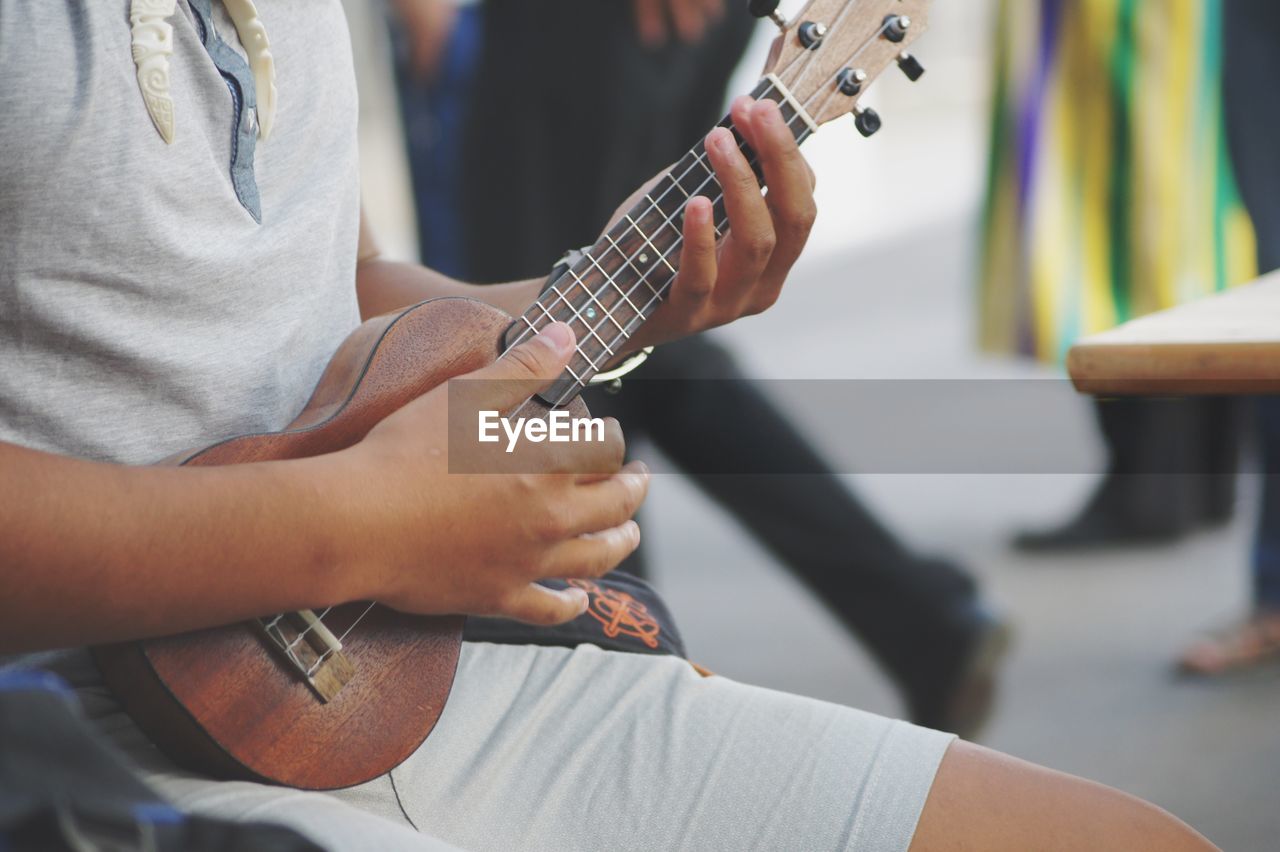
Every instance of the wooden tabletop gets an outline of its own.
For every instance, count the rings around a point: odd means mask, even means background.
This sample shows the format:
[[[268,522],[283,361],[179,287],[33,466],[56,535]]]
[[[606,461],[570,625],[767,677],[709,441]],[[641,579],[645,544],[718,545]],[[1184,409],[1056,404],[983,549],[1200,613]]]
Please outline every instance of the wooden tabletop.
[[[1280,272],[1252,284],[1142,318],[1080,341],[1068,354],[1068,371],[1079,392],[1103,396],[1280,394]]]

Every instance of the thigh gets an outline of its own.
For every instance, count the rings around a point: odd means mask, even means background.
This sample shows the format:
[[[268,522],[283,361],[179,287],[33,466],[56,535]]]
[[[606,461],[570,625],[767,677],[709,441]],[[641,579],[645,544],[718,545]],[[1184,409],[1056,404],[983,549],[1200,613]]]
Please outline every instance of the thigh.
[[[906,850],[950,737],[835,705],[743,685],[724,678],[699,678],[683,660],[616,654],[586,645],[576,650],[467,644],[464,649],[454,692],[435,732],[413,757],[391,773],[408,816],[423,830],[468,849],[581,850],[605,848],[719,849]]]

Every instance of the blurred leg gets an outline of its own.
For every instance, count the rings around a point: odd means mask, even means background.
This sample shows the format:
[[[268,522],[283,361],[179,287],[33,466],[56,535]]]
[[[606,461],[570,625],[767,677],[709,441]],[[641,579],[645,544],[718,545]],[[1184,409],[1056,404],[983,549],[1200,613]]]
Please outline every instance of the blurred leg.
[[[1253,580],[1255,603],[1258,609],[1280,614],[1280,398],[1270,397],[1258,400],[1259,435],[1264,461],[1264,473],[1262,501],[1253,555]]]
[[[1196,528],[1203,521],[1220,522],[1229,518],[1233,502],[1233,483],[1218,472],[1234,469],[1236,436],[1230,407],[1219,400],[1135,398],[1096,400],[1095,407],[1108,455],[1108,472],[1080,514],[1065,525],[1052,530],[1023,533],[1015,541],[1016,546],[1028,552],[1052,552],[1172,541]]]
[[[966,672],[991,630],[1000,626],[978,608],[977,586],[969,575],[948,562],[913,555],[857,498],[786,415],[740,373],[729,353],[709,339],[698,338],[663,347],[645,368],[645,378],[630,382],[619,397],[592,399],[593,412],[616,415],[628,431],[635,415],[642,414],[645,433],[672,462],[768,549],[856,634],[904,692],[914,722],[972,736],[990,705],[990,671],[999,657],[981,660],[983,671]],[[950,702],[979,679],[981,692],[963,712]]]
[[[1280,159],[1275,156],[1275,141],[1280,135],[1280,105],[1273,92],[1280,79],[1280,7],[1272,0],[1228,0],[1224,10],[1231,25],[1232,48],[1225,53],[1224,101],[1230,147],[1241,192],[1253,220],[1258,241],[1259,268],[1264,272],[1280,268]],[[1257,412],[1264,471],[1262,503],[1253,553],[1253,611],[1238,623],[1216,635],[1196,643],[1184,652],[1179,664],[1188,673],[1213,675],[1280,658],[1280,398],[1259,399]]]
[[[1153,805],[1110,788],[1038,766],[961,741],[953,744],[942,762],[910,848],[912,852],[967,849],[1000,852],[1075,850],[1130,852],[1174,852],[1215,849],[1212,844],[1180,820]]]

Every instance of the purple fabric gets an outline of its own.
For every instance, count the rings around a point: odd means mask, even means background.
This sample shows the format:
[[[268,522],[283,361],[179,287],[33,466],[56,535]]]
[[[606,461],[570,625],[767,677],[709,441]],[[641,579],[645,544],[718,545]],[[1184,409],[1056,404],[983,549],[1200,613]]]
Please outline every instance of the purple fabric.
[[[1040,0],[1041,18],[1039,61],[1032,84],[1028,90],[1020,110],[1017,139],[1018,152],[1019,205],[1021,211],[1025,209],[1036,164],[1036,154],[1041,133],[1046,94],[1051,67],[1056,55],[1063,11],[1066,0]]]

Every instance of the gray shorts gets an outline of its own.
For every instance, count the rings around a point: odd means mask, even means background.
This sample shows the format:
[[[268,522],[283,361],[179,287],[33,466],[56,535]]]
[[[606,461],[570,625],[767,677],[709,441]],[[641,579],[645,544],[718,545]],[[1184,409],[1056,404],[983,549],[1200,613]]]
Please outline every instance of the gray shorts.
[[[950,736],[835,705],[698,674],[680,659],[608,653],[592,646],[570,649],[465,644],[456,684],[440,723],[422,748],[390,774],[358,787],[332,793],[306,793],[241,782],[214,782],[177,770],[117,710],[99,721],[142,767],[150,783],[182,808],[216,817],[286,823],[335,852],[407,850],[587,850],[640,848],[670,850],[907,850]]]

